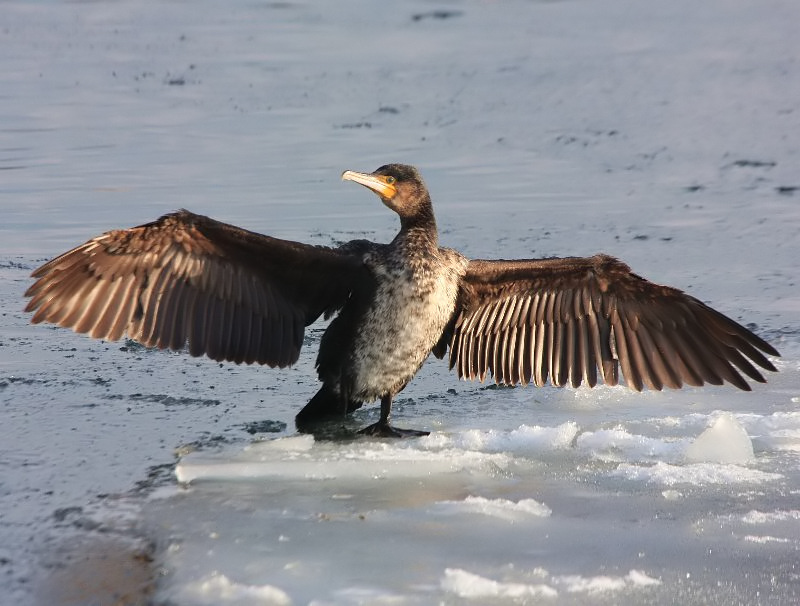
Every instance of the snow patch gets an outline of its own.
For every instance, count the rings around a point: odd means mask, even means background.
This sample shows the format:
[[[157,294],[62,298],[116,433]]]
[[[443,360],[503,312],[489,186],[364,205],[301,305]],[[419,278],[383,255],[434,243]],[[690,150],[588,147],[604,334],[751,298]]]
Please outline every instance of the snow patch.
[[[655,586],[662,584],[660,579],[653,578],[641,571],[633,570],[623,577],[602,576],[586,577],[570,575],[554,577],[553,581],[559,585],[563,585],[565,590],[570,593],[587,593],[592,594],[622,590],[627,588]]]
[[[422,448],[433,450],[449,448],[498,453],[503,452],[518,454],[537,454],[570,448],[578,432],[578,425],[573,422],[567,422],[555,427],[529,426],[524,424],[512,431],[482,430],[470,430],[454,434],[434,433],[421,439],[419,443]]]
[[[441,501],[436,504],[456,513],[476,513],[508,520],[514,520],[526,516],[549,517],[553,511],[547,506],[533,499],[523,499],[517,502],[505,499],[488,499],[483,497],[469,496],[462,501]]]
[[[760,448],[768,450],[800,452],[800,412],[776,412],[770,415],[745,414],[737,416],[747,429],[749,434],[753,436],[753,442]]]
[[[499,582],[459,569],[446,569],[441,582],[442,589],[463,598],[475,599],[502,598],[557,597],[558,593],[554,588],[544,584],[529,584],[509,582]]]
[[[585,432],[578,436],[576,444],[579,450],[599,460],[608,462],[661,460],[667,459],[673,461],[678,461],[686,446],[687,440],[678,440],[670,441],[633,434],[622,428],[608,429],[591,432]]]
[[[552,584],[569,593],[578,593],[595,594],[616,591],[657,586],[663,584],[660,579],[654,578],[639,570],[631,570],[626,576],[601,576],[587,577],[576,575],[551,576],[545,571],[537,570],[538,576],[549,577],[549,584],[544,583],[536,584],[497,581],[459,569],[446,569],[441,582],[442,588],[463,598],[477,599],[500,598],[557,597],[559,592]]]

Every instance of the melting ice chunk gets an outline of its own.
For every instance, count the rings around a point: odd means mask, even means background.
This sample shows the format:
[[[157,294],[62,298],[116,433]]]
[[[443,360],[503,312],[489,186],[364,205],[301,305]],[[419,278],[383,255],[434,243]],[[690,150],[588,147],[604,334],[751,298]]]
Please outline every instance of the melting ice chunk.
[[[495,598],[510,598],[515,599],[545,597],[556,597],[559,593],[550,586],[542,584],[534,584],[499,582],[459,569],[451,569],[447,568],[441,583],[443,589],[464,598],[480,599]]]
[[[276,606],[287,606],[291,605],[291,600],[287,594],[279,588],[268,585],[250,585],[233,582],[223,574],[213,573],[185,585],[176,596],[183,603],[191,604],[195,606],[215,606],[219,604],[268,604]]]
[[[714,424],[697,437],[687,448],[685,452],[685,459],[689,462],[702,462],[728,464],[741,464],[751,462],[755,459],[751,440],[740,422],[731,413],[723,413],[716,420]]]

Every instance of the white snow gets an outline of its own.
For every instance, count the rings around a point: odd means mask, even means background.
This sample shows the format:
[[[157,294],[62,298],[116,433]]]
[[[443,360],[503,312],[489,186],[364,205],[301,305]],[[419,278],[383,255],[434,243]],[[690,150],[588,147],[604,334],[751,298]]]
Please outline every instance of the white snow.
[[[685,448],[685,440],[667,440],[632,434],[623,428],[582,432],[577,440],[577,447],[594,458],[604,461],[624,461],[633,460],[637,461],[660,460],[673,460],[678,459]]]
[[[570,447],[578,432],[578,425],[573,422],[567,422],[555,427],[549,427],[522,425],[516,429],[505,432],[493,430],[468,430],[452,435],[437,432],[425,437],[420,440],[420,446],[427,449],[438,450],[449,448],[456,448],[470,450],[480,450],[486,452],[502,452],[513,453],[521,455],[543,453],[548,451],[565,449]]]
[[[443,589],[464,598],[476,599],[495,598],[511,598],[515,599],[526,598],[555,597],[559,594],[554,588],[543,584],[530,584],[503,582],[496,581],[458,569],[446,569],[441,584]]]
[[[292,603],[290,597],[284,592],[277,588],[266,585],[256,586],[233,582],[223,574],[213,573],[186,584],[170,598],[178,603],[190,606],[215,606],[223,603],[238,606],[245,606],[259,604],[274,606],[287,606]]]
[[[622,577],[615,577],[602,575],[593,577],[569,576],[556,577],[554,580],[557,585],[564,587],[567,592],[574,593],[583,593],[594,594],[620,590],[633,587],[640,587],[657,586],[662,583],[659,579],[651,577],[639,570],[631,570],[628,574]]]
[[[534,571],[534,576],[543,577],[549,583],[526,583],[498,581],[480,576],[461,569],[446,569],[441,582],[442,588],[460,597],[478,600],[496,598],[522,599],[527,598],[556,598],[559,594],[559,590],[570,594],[583,593],[596,596],[603,593],[661,585],[661,581],[638,570],[630,570],[626,576],[611,576],[601,575],[590,577],[575,575],[552,576],[542,570]]]
[[[549,517],[553,511],[545,505],[533,499],[522,499],[518,501],[513,501],[506,499],[488,499],[483,497],[469,496],[462,501],[442,501],[436,504],[452,512],[476,513],[500,518],[512,521],[523,516],[529,515],[543,517]]]

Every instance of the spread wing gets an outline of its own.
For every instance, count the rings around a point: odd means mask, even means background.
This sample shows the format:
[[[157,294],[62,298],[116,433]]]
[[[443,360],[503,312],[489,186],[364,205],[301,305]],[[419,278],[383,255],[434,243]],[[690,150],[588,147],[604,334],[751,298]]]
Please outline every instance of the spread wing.
[[[180,349],[187,345],[192,356],[206,355],[213,359],[284,367],[296,361],[303,342],[304,328],[323,314],[335,313],[346,301],[352,285],[364,269],[359,256],[347,250],[312,246],[261,235],[182,210],[133,229],[110,231],[54,259],[32,273],[37,280],[25,293],[30,299],[25,310],[34,312],[33,323],[46,321],[103,339],[116,340],[125,335],[147,346]]]
[[[652,389],[729,382],[743,390],[751,389],[740,373],[762,383],[764,379],[754,364],[771,371],[776,370],[763,354],[780,355],[773,347],[739,324],[696,299],[676,289],[655,284],[633,274],[628,266],[610,256],[600,255],[596,257],[513,261],[470,261],[461,286],[456,312],[435,353],[443,357],[445,343],[450,345],[450,368],[455,367],[461,378],[483,380],[489,371],[497,383],[544,385],[549,378],[552,385],[596,385],[600,377],[606,384],[617,385],[619,365],[628,386],[639,391],[645,386]]]

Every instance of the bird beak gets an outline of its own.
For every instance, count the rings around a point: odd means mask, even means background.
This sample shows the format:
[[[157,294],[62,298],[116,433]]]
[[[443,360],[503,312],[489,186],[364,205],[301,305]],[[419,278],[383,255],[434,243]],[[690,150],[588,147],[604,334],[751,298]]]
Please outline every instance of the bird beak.
[[[360,184],[372,190],[384,200],[391,200],[397,194],[397,189],[393,184],[387,183],[385,176],[380,176],[352,171],[347,170],[342,175],[342,180],[349,180]]]

